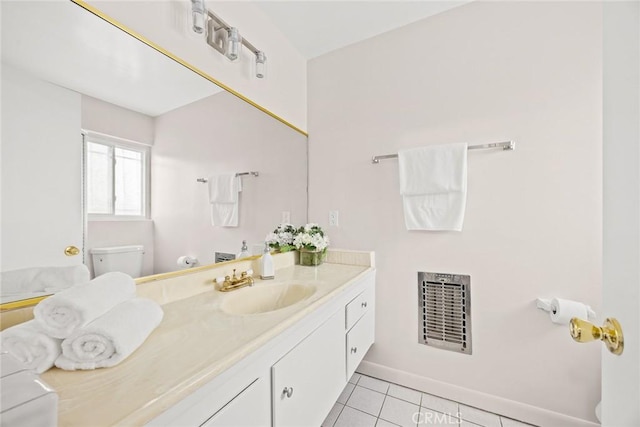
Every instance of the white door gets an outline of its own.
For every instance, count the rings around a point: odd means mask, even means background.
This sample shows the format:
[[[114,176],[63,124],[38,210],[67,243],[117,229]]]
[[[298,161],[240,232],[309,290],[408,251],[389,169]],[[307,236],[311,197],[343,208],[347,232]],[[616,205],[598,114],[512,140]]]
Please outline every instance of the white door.
[[[604,7],[604,176],[604,203],[603,316],[617,318],[622,326],[625,342],[624,353],[617,357],[603,348],[602,363],[602,425],[606,427],[640,426],[640,123],[640,1],[605,2]]]
[[[1,195],[2,199],[1,218],[1,260],[0,269],[4,271],[35,266],[61,266],[82,264],[82,249],[83,221],[81,205],[81,176],[82,152],[80,94],[32,77],[23,72],[2,64],[2,96]],[[75,256],[68,256],[63,252],[67,246],[76,246],[81,252]]]

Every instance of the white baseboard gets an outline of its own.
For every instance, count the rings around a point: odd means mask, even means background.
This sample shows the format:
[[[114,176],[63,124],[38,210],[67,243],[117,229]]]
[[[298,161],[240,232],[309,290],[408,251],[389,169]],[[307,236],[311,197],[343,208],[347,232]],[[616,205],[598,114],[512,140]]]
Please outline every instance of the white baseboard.
[[[511,418],[543,427],[600,427],[597,423],[569,416],[537,407],[468,389],[413,374],[374,363],[364,360],[358,368],[357,372],[410,388],[459,402]]]

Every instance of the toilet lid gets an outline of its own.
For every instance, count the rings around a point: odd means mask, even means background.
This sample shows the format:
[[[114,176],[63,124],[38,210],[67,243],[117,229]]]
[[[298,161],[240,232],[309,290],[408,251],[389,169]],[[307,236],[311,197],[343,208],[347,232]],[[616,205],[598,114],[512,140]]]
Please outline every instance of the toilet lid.
[[[108,247],[98,248],[94,248],[90,249],[90,254],[106,254],[119,253],[136,252],[140,252],[144,250],[143,245],[131,245],[127,246]]]

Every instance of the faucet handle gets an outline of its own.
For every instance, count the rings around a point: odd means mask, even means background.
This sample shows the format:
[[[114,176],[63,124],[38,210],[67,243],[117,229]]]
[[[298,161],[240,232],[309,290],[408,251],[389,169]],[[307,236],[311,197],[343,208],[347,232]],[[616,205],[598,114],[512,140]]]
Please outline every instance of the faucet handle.
[[[246,275],[251,277],[252,275],[253,277],[253,273],[254,273],[252,269],[250,269],[246,271]]]

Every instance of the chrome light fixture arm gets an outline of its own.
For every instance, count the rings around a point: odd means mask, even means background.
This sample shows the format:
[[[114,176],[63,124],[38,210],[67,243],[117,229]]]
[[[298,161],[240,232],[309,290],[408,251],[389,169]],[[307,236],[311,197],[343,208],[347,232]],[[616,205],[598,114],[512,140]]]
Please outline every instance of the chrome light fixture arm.
[[[256,68],[255,73],[257,78],[264,78],[266,74],[266,62],[267,58],[264,52],[255,47],[251,42],[241,36],[238,28],[231,26],[218,16],[204,6],[204,0],[192,0],[193,30],[197,33],[202,33],[202,24],[204,21],[207,30],[206,35],[206,42],[217,51],[228,58],[232,61],[239,60],[241,53],[241,46],[244,46],[255,55]]]

